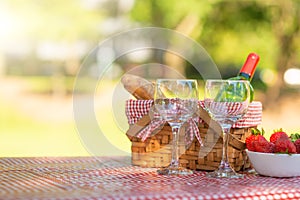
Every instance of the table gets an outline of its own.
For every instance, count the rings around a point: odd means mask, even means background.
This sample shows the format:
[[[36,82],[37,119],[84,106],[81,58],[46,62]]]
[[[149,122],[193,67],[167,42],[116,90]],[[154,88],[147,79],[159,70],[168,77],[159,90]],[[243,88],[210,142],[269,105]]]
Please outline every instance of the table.
[[[142,168],[131,165],[130,157],[40,157],[36,158],[0,158],[0,199],[78,199],[161,199],[227,199],[300,199],[300,177],[288,178],[277,178],[265,177],[257,175],[247,175],[242,179],[214,179],[205,177],[206,172],[198,171],[191,175],[183,176],[166,176],[156,175],[156,168]]]

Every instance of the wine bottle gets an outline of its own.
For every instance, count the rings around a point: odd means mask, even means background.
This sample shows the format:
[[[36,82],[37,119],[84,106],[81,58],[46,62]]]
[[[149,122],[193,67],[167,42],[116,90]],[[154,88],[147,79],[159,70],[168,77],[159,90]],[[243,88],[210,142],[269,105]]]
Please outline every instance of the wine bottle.
[[[256,53],[250,53],[247,58],[244,64],[236,77],[229,78],[229,80],[247,80],[250,82],[252,79],[256,68],[260,58]],[[225,99],[232,101],[239,101],[240,98],[237,96],[232,96],[230,91],[230,87],[225,87],[227,88],[223,88],[222,91],[219,92],[217,96],[216,101],[225,101]],[[251,84],[250,85],[250,102],[252,102],[254,98],[254,90]],[[241,97],[243,96],[242,93],[242,88],[241,91]]]
[[[238,80],[247,80],[251,81],[257,65],[260,58],[256,53],[250,53],[247,58],[245,62],[240,71],[236,77],[231,78],[229,79]]]
[[[254,53],[250,53],[247,58],[245,62],[237,76],[235,77],[229,78],[232,80],[247,80],[250,82],[252,79],[256,69],[258,63],[260,58],[258,54]],[[252,102],[254,98],[254,90],[251,84],[250,85],[250,102]]]

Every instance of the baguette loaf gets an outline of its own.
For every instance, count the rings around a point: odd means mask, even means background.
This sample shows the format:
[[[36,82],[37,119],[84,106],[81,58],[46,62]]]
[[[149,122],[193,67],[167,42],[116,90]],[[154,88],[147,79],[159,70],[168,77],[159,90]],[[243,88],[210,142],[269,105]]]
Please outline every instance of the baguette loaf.
[[[122,77],[121,81],[125,89],[137,99],[141,100],[145,100],[154,99],[154,84],[151,82],[141,77],[134,75],[130,74],[126,74]]]

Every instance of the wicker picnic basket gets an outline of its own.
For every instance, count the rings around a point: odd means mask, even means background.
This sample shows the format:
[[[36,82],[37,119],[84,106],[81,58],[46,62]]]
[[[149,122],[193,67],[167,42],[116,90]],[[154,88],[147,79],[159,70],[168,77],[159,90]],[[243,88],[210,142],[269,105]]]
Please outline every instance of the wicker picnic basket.
[[[129,128],[126,134],[132,143],[131,149],[132,151],[132,164],[143,167],[163,167],[169,165],[171,161],[171,151],[172,133],[171,128],[166,122],[163,127],[152,134],[144,140],[138,137],[139,133],[149,125],[151,121],[151,117],[149,115],[149,111],[152,105],[150,100],[128,100],[126,103],[126,113],[128,120]],[[195,170],[202,170],[211,171],[216,169],[220,163],[222,155],[222,139],[221,128],[218,123],[211,119],[207,112],[200,106],[199,111],[200,120],[199,120],[198,126],[203,145],[202,147],[199,142],[195,137],[187,149],[184,144],[180,145],[180,164],[184,167]],[[245,138],[251,134],[251,128],[255,128],[261,123],[262,115],[262,106],[260,102],[252,102],[246,114],[243,118],[233,125],[229,139],[229,146],[228,151],[229,161],[232,167],[237,171],[243,170],[250,167],[250,163],[244,150],[245,148]],[[185,130],[188,126],[186,123],[180,131],[180,137],[182,141],[184,136]]]

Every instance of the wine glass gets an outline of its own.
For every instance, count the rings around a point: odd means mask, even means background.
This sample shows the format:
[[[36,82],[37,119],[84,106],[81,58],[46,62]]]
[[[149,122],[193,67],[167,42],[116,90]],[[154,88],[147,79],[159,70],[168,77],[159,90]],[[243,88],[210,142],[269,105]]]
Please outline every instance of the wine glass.
[[[234,171],[229,164],[227,151],[228,145],[228,140],[230,132],[232,125],[246,113],[250,102],[250,85],[249,81],[243,80],[207,80],[205,84],[205,89],[204,104],[206,109],[212,118],[219,123],[222,128],[223,134],[223,148],[222,159],[220,164],[218,168],[214,171],[207,174],[208,177],[223,178],[223,177],[230,178],[240,178],[244,176]]]
[[[168,122],[172,129],[173,138],[172,143],[171,158],[171,162],[169,166],[158,170],[158,174],[165,175],[181,175],[192,174],[194,171],[181,167],[179,161],[179,149],[178,145],[179,141],[179,131],[182,125],[189,119],[193,117],[198,110],[198,86],[196,80],[188,79],[158,79],[156,83],[154,99],[154,106],[155,112],[159,114],[162,119]]]

